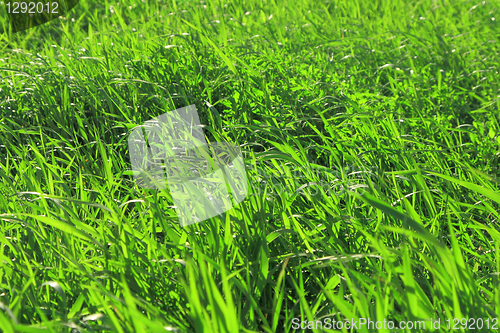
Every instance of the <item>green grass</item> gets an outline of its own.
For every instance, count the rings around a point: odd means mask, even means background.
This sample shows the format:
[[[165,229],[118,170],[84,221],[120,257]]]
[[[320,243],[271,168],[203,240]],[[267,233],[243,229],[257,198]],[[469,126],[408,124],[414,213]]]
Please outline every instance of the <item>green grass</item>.
[[[499,80],[500,4],[496,1],[389,0],[323,1],[302,0],[164,1],[123,0],[118,3],[82,1],[66,18],[14,35],[9,32],[5,15],[1,17],[0,93],[0,332],[161,332],[292,332],[292,318],[303,320],[369,318],[373,320],[419,320],[459,318],[497,318],[500,313],[500,169],[500,93]],[[169,192],[143,189],[133,183],[126,136],[132,129],[159,114],[196,103],[209,140],[240,144],[245,158],[251,191],[245,201],[224,215],[184,228],[179,227]],[[468,332],[460,324],[455,332]]]

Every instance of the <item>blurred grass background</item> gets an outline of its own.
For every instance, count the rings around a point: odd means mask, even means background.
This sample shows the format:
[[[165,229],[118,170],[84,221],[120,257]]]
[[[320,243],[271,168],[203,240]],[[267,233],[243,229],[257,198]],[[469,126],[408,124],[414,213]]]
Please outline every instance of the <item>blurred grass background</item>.
[[[65,17],[28,31],[11,34],[5,12],[0,18],[0,214],[0,329],[4,332],[292,332],[292,319],[311,320],[365,318],[397,321],[460,318],[496,318],[500,312],[499,210],[500,102],[499,76],[500,6],[498,1],[391,0],[319,1],[300,0],[164,1],[127,0],[118,2],[82,1]],[[251,192],[243,203],[221,216],[182,229],[178,224],[170,193],[137,188],[131,176],[126,137],[133,128],[158,115],[195,103],[209,139],[240,144],[246,162]],[[453,331],[469,332],[470,324]]]

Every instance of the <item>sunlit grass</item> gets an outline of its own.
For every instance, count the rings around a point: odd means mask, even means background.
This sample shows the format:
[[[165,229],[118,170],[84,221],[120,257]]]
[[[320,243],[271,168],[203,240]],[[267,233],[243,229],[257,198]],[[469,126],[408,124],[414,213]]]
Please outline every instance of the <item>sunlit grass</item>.
[[[168,330],[183,332],[290,332],[293,318],[304,320],[366,318],[397,321],[460,318],[495,318],[500,312],[499,276],[500,216],[499,168],[500,146],[499,103],[499,7],[495,2],[379,1],[265,1],[245,0],[214,2],[125,0],[118,3],[83,1],[65,18],[14,36],[7,31],[1,35],[0,78],[0,330],[7,332],[154,332]],[[138,188],[130,174],[127,139],[132,128],[165,112],[195,103],[209,140],[240,144],[246,163],[251,192],[242,204],[221,216],[181,229],[169,193]],[[5,16],[0,18],[0,26],[7,27]]]

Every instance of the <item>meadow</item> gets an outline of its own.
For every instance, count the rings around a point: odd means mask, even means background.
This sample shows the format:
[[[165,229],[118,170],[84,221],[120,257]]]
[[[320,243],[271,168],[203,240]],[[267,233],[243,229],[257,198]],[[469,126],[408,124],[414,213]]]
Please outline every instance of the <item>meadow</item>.
[[[125,0],[118,2],[83,0],[66,16],[30,30],[12,33],[5,13],[0,13],[0,276],[0,332],[298,332],[293,321],[348,320],[363,318],[399,322],[441,320],[441,332],[491,331],[500,313],[500,94],[499,79],[500,5],[499,1],[397,0],[235,0],[231,1]],[[183,228],[179,225],[170,192],[139,188],[133,179],[127,144],[128,134],[137,126],[161,114],[191,104],[196,104],[208,141],[239,144],[245,160],[250,192],[245,200],[227,213]],[[396,332],[430,332],[430,327]],[[371,332],[366,326],[356,332]]]

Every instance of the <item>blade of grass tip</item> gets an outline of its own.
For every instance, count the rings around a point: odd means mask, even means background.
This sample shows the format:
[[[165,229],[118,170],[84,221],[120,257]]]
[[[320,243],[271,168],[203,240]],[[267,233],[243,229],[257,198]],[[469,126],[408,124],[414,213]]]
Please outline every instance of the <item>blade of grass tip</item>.
[[[224,294],[227,305],[226,319],[226,323],[228,326],[230,332],[237,332],[239,329],[239,325],[238,316],[236,312],[236,307],[234,303],[230,285],[229,286],[229,281],[226,269],[225,260],[223,259],[220,267],[220,271],[222,280]],[[213,290],[217,290],[217,286],[213,282],[211,287],[216,288]]]
[[[299,297],[299,301],[302,307],[301,307],[305,312],[308,321],[314,321],[314,317],[308,304],[306,298],[306,293],[303,287],[303,286],[302,282],[300,287],[292,276],[290,276],[290,280],[292,283]],[[299,270],[299,274],[301,274],[301,270]],[[299,278],[302,279],[302,277]]]
[[[19,216],[23,216],[30,217],[38,221],[42,222],[62,231],[69,234],[96,244],[101,248],[104,246],[96,239],[90,236],[82,231],[78,229],[74,226],[62,221],[51,218],[46,216],[42,216],[29,214],[18,214]],[[7,220],[10,218],[4,215],[0,215],[0,218]]]
[[[406,210],[410,217],[411,218],[417,222],[418,224],[423,225],[423,224],[422,220],[418,214],[415,209],[407,198],[403,197],[402,201]],[[428,246],[428,244],[424,243],[423,248],[424,252]],[[430,234],[432,235],[433,234],[429,231]]]
[[[407,298],[410,311],[414,317],[418,318],[418,310],[419,308],[418,299],[415,293],[415,280],[413,275],[412,268],[411,259],[409,255],[409,251],[407,246],[404,246],[403,265],[403,269],[404,267],[402,278],[405,285],[405,293]]]
[[[113,326],[114,330],[119,333],[124,333],[124,331],[117,316],[112,309],[101,296],[97,286],[94,285],[94,288],[90,288],[88,289],[89,295],[94,302],[101,305],[103,309],[110,321]],[[96,288],[96,290],[93,289]]]
[[[147,319],[137,310],[136,303],[132,295],[124,274],[121,274],[121,278],[122,282],[121,285],[123,288],[123,295],[128,312],[129,317],[131,320],[134,328],[134,332],[142,333],[146,333],[143,324]]]
[[[221,130],[222,130],[223,126],[223,121],[219,113],[214,106],[209,103],[209,102],[205,100],[205,104],[209,109],[211,111],[209,114],[211,118],[214,118],[212,120],[214,124],[217,124],[218,128],[216,129]]]
[[[295,234],[297,234],[294,230],[290,229],[281,229],[272,232],[267,235],[266,238],[267,243],[269,244],[275,240],[277,238],[282,235],[286,233]]]
[[[500,299],[499,295],[500,291],[499,280],[498,278],[494,280],[495,286],[495,305],[497,313],[499,313],[500,307]],[[496,242],[495,245],[495,256],[496,268],[496,272],[500,272],[500,242]]]
[[[11,321],[8,317],[3,314],[5,313],[0,312],[0,329],[2,332],[9,333],[13,333],[15,332],[14,327]],[[0,304],[0,308],[2,308]]]
[[[285,283],[281,284],[285,275],[285,271],[289,261],[289,258],[286,258],[283,264],[282,270],[280,272],[275,289],[275,295],[273,301],[273,307],[274,309],[272,321],[272,331],[276,333],[281,310],[282,304],[285,298],[284,294],[285,292]]]
[[[394,218],[403,222],[406,227],[410,226],[419,233],[417,234],[408,234],[425,240],[438,247],[443,247],[443,245],[427,230],[420,224],[401,212],[384,202],[379,200],[373,196],[367,193],[361,195],[354,193],[353,194],[355,197],[360,199],[371,206],[380,210],[384,213]],[[385,226],[381,226],[386,229],[398,232],[398,228],[391,227]]]
[[[469,167],[472,172],[488,180],[488,181],[492,181],[500,184],[500,179],[493,176],[487,174],[481,171],[474,168]]]
[[[255,294],[252,292],[250,287],[246,285],[243,281],[234,278],[233,282],[239,289],[247,298],[247,300],[251,303],[252,309],[252,310],[256,312],[259,318],[262,322],[263,323],[263,327],[262,328],[267,332],[272,333],[275,331],[272,331],[270,326],[268,325],[267,318],[263,313],[254,297]],[[233,272],[231,275],[234,274]]]
[[[454,314],[453,312],[453,317],[456,318],[463,318],[462,312],[461,310],[459,297],[457,293],[456,286],[457,285],[453,283],[452,286],[452,290],[453,306]]]
[[[211,39],[204,35],[203,31],[193,25],[187,21],[183,19],[181,19],[181,20],[192,28],[199,32],[200,32],[200,36],[202,40],[206,41],[222,59],[224,62],[232,72],[236,75],[238,75],[238,72],[231,60],[224,54],[221,50]]]
[[[39,292],[44,286],[48,286],[54,289],[60,297],[62,304],[60,304],[60,308],[62,309],[66,309],[67,307],[67,302],[66,295],[64,291],[59,283],[55,281],[49,281],[42,283],[40,287],[39,288]],[[63,314],[64,316],[64,320],[67,320],[66,315],[67,317],[67,313],[65,310]]]
[[[105,147],[99,136],[96,134],[97,141],[100,154],[102,158],[102,161],[104,165],[104,169],[107,180],[107,184],[106,184],[109,191],[111,191],[113,187],[114,182],[113,181],[113,177],[111,167],[111,158],[109,161],[106,151]]]
[[[257,286],[258,290],[261,292],[263,291],[268,282],[269,268],[269,255],[270,257],[269,249],[265,240],[261,239],[259,241],[259,262],[261,277],[258,281]]]
[[[40,327],[34,326],[28,326],[19,324],[15,326],[15,332],[18,333],[46,333],[53,332],[51,329],[47,328]]]
[[[190,316],[194,323],[194,328],[196,332],[201,332],[205,329],[208,329],[204,326],[207,324],[211,325],[215,325],[210,319],[206,309],[203,306],[201,300],[201,296],[198,289],[199,280],[199,276],[196,271],[194,263],[192,259],[188,259],[186,263],[187,282],[182,276],[180,280],[181,282],[190,306]],[[213,326],[209,331],[216,331]]]
[[[427,171],[427,173],[432,174],[439,177],[467,188],[473,191],[481,194],[500,204],[500,194],[490,189],[488,189],[479,185],[465,181],[460,180],[449,176],[434,172],[430,171]]]
[[[5,311],[8,316],[9,316],[12,321],[10,322],[16,325],[18,324],[18,322],[16,316],[8,306],[7,306],[2,302],[0,302],[0,310],[1,310]]]
[[[224,235],[224,242],[228,250],[229,249],[230,249],[234,239],[232,236],[231,225],[231,218],[230,214],[226,214],[225,220]]]
[[[456,263],[461,268],[465,270],[467,268],[466,267],[461,250],[451,221],[451,214],[447,214],[448,216],[447,220],[450,233],[450,237],[453,253],[454,258]]]
[[[87,297],[85,292],[81,293],[71,307],[67,315],[69,319],[73,318],[81,309],[86,298]]]
[[[228,309],[210,273],[210,269],[204,260],[199,260],[199,267],[202,277],[204,285],[209,301],[210,306],[212,310],[212,319],[214,319],[214,325],[218,324],[218,328],[223,332],[229,332],[226,321],[228,317],[221,318],[220,314],[228,314]]]

